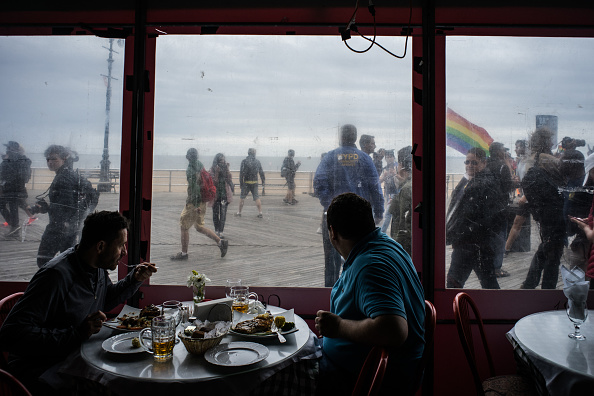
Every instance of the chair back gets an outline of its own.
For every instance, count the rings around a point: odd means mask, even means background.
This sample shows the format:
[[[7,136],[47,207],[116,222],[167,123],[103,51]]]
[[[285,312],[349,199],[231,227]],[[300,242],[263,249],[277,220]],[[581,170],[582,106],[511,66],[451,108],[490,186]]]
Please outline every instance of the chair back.
[[[351,396],[369,396],[378,394],[381,387],[384,375],[387,367],[388,359],[388,353],[386,349],[381,347],[375,346],[370,351],[362,367]]]
[[[461,292],[456,295],[453,304],[453,309],[459,337],[465,354],[473,376],[473,378],[478,395],[484,395],[481,378],[479,374],[477,362],[477,355],[474,344],[470,315],[471,311],[478,326],[485,357],[486,357],[489,368],[489,377],[495,377],[494,365],[485,334],[483,323],[479,310],[474,302],[468,294]]]
[[[24,293],[22,292],[17,292],[6,297],[0,300],[0,326],[1,328],[10,311],[18,301]],[[7,355],[4,351],[0,351],[0,368],[7,368]]]
[[[425,299],[425,345],[423,353],[415,374],[414,382],[415,386],[414,390],[416,391],[421,387],[425,370],[430,358],[433,354],[434,346],[434,336],[436,325],[436,310],[433,304],[429,301]]]
[[[1,369],[0,370],[0,395],[11,396],[32,396],[31,394],[21,382],[9,373]]]

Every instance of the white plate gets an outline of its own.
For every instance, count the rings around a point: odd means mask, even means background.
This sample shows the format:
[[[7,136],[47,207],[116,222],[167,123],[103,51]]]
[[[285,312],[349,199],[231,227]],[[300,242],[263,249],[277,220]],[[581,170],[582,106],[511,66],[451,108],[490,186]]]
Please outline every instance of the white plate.
[[[140,330],[133,330],[118,328],[121,322],[118,318],[124,315],[132,316],[139,315],[141,310],[138,308],[136,308],[126,305],[125,304],[120,313],[114,318],[110,320],[103,323],[103,326],[117,330],[127,332],[137,332]]]
[[[257,363],[267,358],[269,354],[269,349],[265,346],[260,344],[249,342],[232,342],[230,343],[220,344],[206,351],[204,356],[207,361],[215,365],[232,367],[245,366]]]
[[[236,324],[243,321],[252,319],[258,315],[252,314],[242,314],[237,312],[233,312],[234,316],[233,325],[231,329],[230,328],[230,333],[234,335],[241,336],[249,338],[276,338],[277,336],[275,332],[264,332],[249,334],[237,332],[233,330]],[[294,322],[294,309],[290,309],[273,315],[273,317],[280,316],[284,316],[287,322]],[[279,331],[283,335],[291,334],[299,330],[296,326],[292,329],[287,331]]]
[[[267,338],[271,337],[276,338],[278,335],[274,332],[266,332],[249,334],[236,332],[236,331],[232,330],[232,329],[228,332],[234,335],[241,336],[249,338]],[[298,331],[299,330],[296,326],[292,329],[287,331],[280,331],[280,335],[285,335],[293,333]]]
[[[145,349],[141,347],[136,348],[132,347],[132,339],[139,336],[139,331],[134,333],[125,333],[116,335],[105,340],[102,344],[102,348],[106,351],[111,353],[122,354],[133,354],[143,352],[145,352]]]

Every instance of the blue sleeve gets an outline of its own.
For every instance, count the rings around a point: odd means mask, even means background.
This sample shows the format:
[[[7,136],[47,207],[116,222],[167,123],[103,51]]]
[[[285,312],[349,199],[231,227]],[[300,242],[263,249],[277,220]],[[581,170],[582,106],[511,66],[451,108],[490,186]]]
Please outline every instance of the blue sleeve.
[[[394,273],[390,264],[381,265],[382,257],[373,257],[373,265],[366,265],[361,271],[357,280],[358,285],[357,290],[357,304],[361,312],[367,317],[374,318],[381,315],[397,315],[407,319],[406,311],[404,306],[403,285]]]

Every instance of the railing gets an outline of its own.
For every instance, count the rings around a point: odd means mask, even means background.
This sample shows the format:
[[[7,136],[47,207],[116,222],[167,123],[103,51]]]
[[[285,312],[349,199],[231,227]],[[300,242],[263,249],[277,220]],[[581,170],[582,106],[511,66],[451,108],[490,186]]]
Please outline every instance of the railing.
[[[153,171],[153,191],[164,192],[185,192],[187,187],[187,183],[185,170],[181,169],[162,169]],[[43,190],[47,189],[53,180],[55,173],[45,168],[32,168],[32,176],[27,186],[28,189],[35,190]],[[270,194],[281,195],[285,193],[287,188],[285,179],[280,176],[280,172],[276,171],[269,171],[264,173],[266,178],[265,194]],[[296,194],[313,194],[313,179],[316,172],[310,171],[298,171],[295,178],[296,188]],[[455,187],[464,175],[462,174],[446,174],[446,198],[449,198]],[[98,186],[100,174],[100,169],[81,169],[80,172],[92,182],[94,186]],[[119,190],[119,170],[110,170],[110,190],[115,193]],[[231,171],[235,185],[236,183],[235,194],[239,196],[239,171]]]

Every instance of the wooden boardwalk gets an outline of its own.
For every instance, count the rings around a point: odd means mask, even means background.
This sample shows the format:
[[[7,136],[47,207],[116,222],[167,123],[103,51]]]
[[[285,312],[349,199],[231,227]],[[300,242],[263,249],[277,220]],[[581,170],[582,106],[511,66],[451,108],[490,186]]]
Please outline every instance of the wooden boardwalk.
[[[229,241],[229,251],[223,259],[215,242],[191,228],[190,237],[189,259],[185,261],[172,261],[168,258],[180,250],[179,215],[185,203],[185,192],[154,192],[152,206],[152,238],[150,257],[160,268],[151,280],[151,284],[184,285],[192,268],[204,273],[211,279],[210,285],[223,285],[228,277],[242,278],[246,284],[258,286],[311,287],[323,287],[324,261],[321,235],[316,233],[322,217],[322,208],[317,199],[307,194],[300,194],[296,197],[300,202],[296,205],[285,205],[282,201],[281,191],[277,190],[262,197],[263,219],[257,218],[257,209],[250,195],[246,200],[241,218],[233,216],[238,207],[239,197],[235,196],[229,207],[224,234]],[[47,223],[47,215],[39,215],[39,219],[26,228],[24,241],[4,238],[9,228],[0,228],[0,281],[28,281],[37,270],[36,255],[41,235]],[[512,275],[498,280],[502,289],[517,289],[524,280],[538,241],[537,227],[533,224],[531,252],[509,254],[502,267]],[[117,210],[119,194],[101,193],[98,210]],[[466,288],[480,288],[477,278],[473,273],[466,284]],[[212,209],[208,208],[205,225],[212,230]],[[446,269],[449,264],[451,253],[450,247],[446,247]],[[30,191],[28,196],[33,197],[42,191]],[[21,222],[26,215],[21,212]],[[112,279],[118,278],[114,271]],[[558,289],[563,287],[560,279]]]

